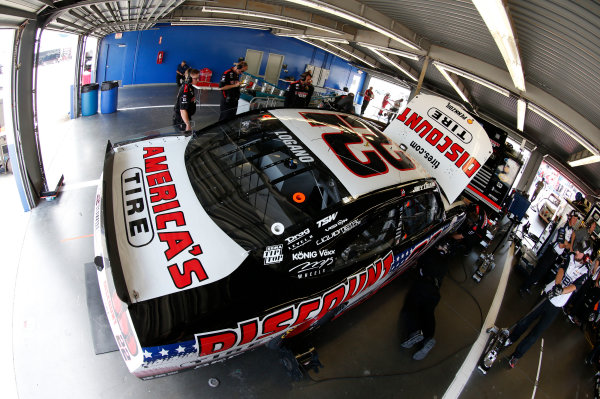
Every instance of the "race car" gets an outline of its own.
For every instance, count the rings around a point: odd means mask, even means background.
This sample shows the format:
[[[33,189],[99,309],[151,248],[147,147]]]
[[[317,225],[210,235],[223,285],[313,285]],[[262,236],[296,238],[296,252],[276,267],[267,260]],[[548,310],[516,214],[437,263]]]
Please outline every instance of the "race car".
[[[485,131],[459,106],[435,96],[418,95],[383,132],[358,116],[318,109],[275,109],[249,112],[190,134],[166,134],[115,144],[108,143],[103,174],[96,196],[94,236],[96,263],[102,298],[115,339],[130,372],[143,380],[219,362],[274,340],[282,342],[321,325],[361,302],[404,271],[432,244],[458,227],[465,217],[465,207],[454,201],[492,151]]]

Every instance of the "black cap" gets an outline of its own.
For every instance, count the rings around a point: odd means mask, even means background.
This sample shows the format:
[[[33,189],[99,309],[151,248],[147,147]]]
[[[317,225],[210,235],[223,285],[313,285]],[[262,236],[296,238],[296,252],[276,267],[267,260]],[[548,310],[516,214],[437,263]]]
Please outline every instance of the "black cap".
[[[585,239],[575,243],[574,247],[574,251],[577,251],[583,253],[588,252],[586,251],[591,250],[589,240]]]

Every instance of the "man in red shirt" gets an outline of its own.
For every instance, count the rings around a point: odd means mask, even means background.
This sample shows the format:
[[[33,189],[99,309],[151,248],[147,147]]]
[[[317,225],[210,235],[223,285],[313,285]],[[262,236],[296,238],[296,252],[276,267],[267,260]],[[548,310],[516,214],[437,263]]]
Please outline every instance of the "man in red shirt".
[[[362,116],[367,108],[370,101],[374,98],[374,94],[372,90],[374,88],[370,87],[365,91],[362,105],[360,115]]]
[[[389,102],[390,94],[391,93],[386,93],[382,102],[382,106],[380,110],[378,115],[381,116],[383,115],[383,111]]]

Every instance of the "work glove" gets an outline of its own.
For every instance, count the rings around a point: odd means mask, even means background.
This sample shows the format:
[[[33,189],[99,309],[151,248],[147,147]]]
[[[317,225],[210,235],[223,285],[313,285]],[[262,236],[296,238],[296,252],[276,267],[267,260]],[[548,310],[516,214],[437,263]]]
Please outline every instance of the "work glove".
[[[553,298],[562,294],[563,288],[561,285],[557,284],[555,284],[552,288],[547,294],[549,299]]]

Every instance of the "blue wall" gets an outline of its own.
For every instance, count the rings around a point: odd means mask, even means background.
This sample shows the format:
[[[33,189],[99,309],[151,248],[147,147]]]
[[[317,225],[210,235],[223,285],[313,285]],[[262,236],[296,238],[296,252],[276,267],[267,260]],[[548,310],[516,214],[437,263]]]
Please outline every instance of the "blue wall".
[[[267,31],[237,28],[192,26],[172,26],[165,25],[153,30],[130,32],[124,32],[121,39],[115,39],[115,34],[110,34],[102,39],[98,61],[97,76],[98,82],[105,81],[108,70],[110,79],[122,80],[123,85],[161,83],[174,83],[177,65],[183,60],[196,69],[208,68],[213,71],[212,82],[218,82],[222,73],[233,65],[239,57],[244,57],[247,49],[263,51],[264,55],[259,74],[264,76],[269,52],[284,55],[284,64],[288,65],[288,73],[282,72],[281,78],[288,76],[298,77],[305,69],[306,63],[332,70],[324,86],[339,89],[351,84],[354,75],[358,75],[358,70],[347,62],[327,52],[295,39],[276,36]],[[158,51],[164,51],[163,64],[156,64]],[[109,69],[106,69],[108,52],[110,51]],[[362,73],[361,80],[366,75]],[[282,88],[288,88],[285,83]]]

